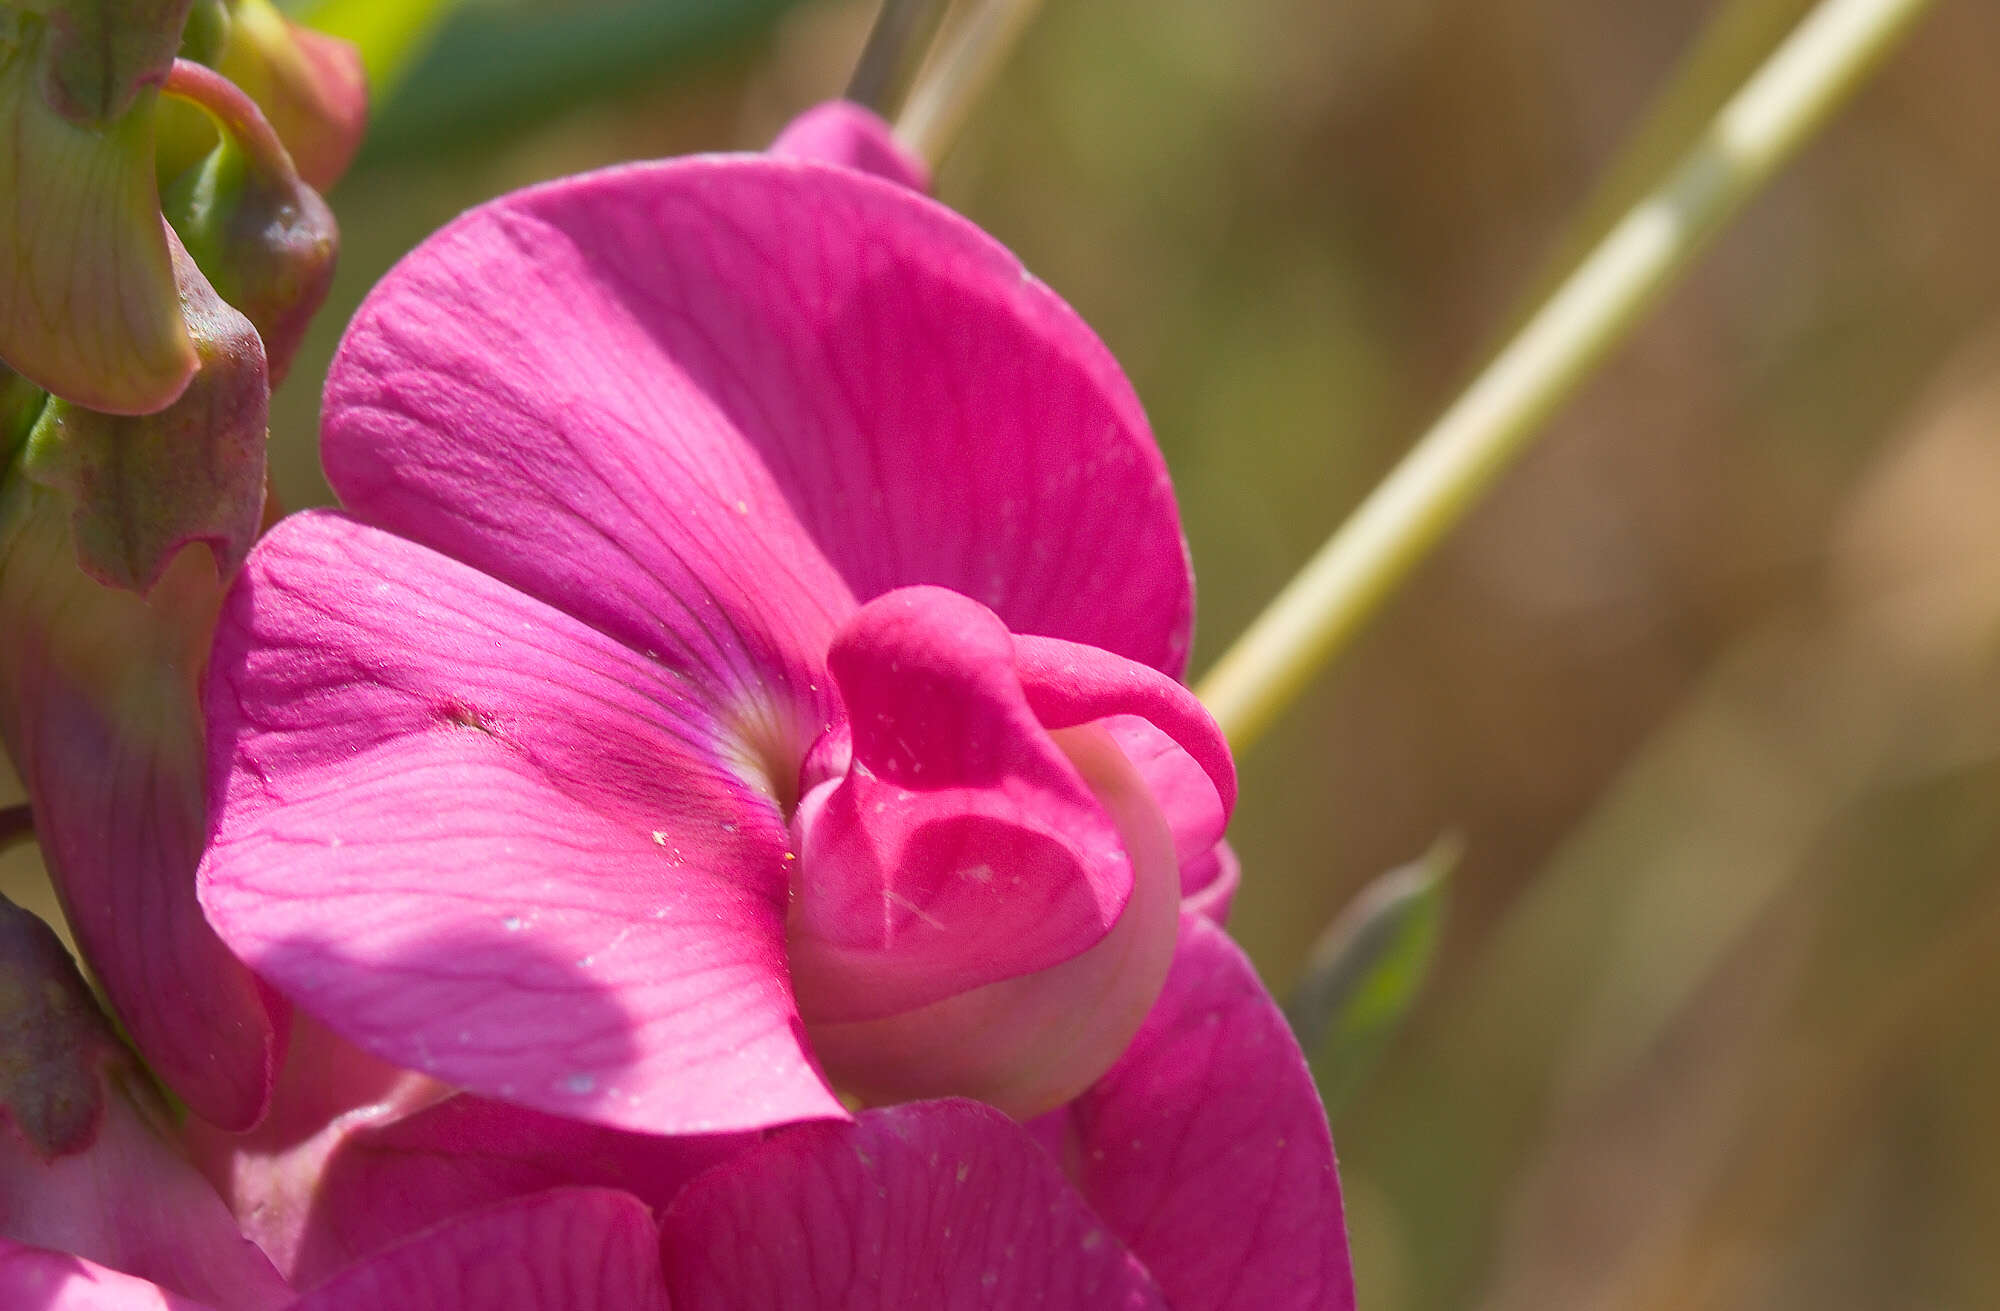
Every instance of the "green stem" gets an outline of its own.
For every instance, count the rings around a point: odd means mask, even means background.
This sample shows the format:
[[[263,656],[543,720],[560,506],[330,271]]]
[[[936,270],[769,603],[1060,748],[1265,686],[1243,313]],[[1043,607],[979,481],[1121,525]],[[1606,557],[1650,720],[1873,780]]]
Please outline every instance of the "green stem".
[[[1823,0],[1724,107],[1670,173],[1624,216],[1207,674],[1198,691],[1238,751],[1260,737],[1526,447],[1542,425],[1653,305],[1710,237],[1814,132],[1890,50],[1932,0]]]
[[[258,105],[232,82],[215,71],[185,58],[175,60],[162,87],[165,93],[193,104],[208,114],[226,140],[240,150],[267,176],[290,179],[297,176],[291,157]]]
[[[956,24],[930,66],[924,70],[895,123],[896,134],[910,150],[935,169],[959,133],[972,108],[996,76],[1005,59],[1038,7],[1038,0],[981,0],[975,11]]]
[[[845,92],[845,98],[867,107],[886,118],[892,118],[903,101],[949,7],[946,0],[884,0]]]

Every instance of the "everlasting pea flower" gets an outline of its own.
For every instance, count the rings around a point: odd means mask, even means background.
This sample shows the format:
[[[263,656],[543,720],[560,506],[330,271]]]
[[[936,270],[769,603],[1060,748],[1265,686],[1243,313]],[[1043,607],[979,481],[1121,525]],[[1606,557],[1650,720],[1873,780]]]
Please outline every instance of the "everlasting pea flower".
[[[415,1228],[526,1179],[373,1194],[417,1203],[369,1206],[367,1155],[445,1176],[536,1115],[624,1135],[709,1135],[727,1156],[660,1189],[666,1278],[676,1306],[1062,1305],[1345,1306],[1349,1298],[1330,1143],[1300,1057],[1241,956],[1183,897],[1219,904],[1234,869],[1218,845],[1235,782],[1219,733],[1176,678],[1186,657],[1192,585],[1166,473],[1129,386],[1088,328],[989,238],[905,185],[922,179],[885,139],[855,151],[795,129],[780,156],[700,158],[608,170],[504,197],[452,223],[392,271],[355,318],[328,380],[322,452],[345,511],[296,515],[265,536],[224,607],[207,682],[213,821],[200,894],[215,929],[256,971],[347,1041],[474,1098],[360,1124],[314,1149],[308,1215],[283,1218],[265,1245],[331,1265],[390,1237],[316,1230],[372,1209],[385,1229]],[[480,1132],[435,1131],[465,1113]]]
[[[317,191],[326,191],[344,174],[361,142],[367,113],[367,91],[359,51],[350,43],[314,31],[287,18],[270,0],[201,0],[190,20],[190,32],[199,23],[207,47],[198,56],[260,107],[288,151],[305,183]]]

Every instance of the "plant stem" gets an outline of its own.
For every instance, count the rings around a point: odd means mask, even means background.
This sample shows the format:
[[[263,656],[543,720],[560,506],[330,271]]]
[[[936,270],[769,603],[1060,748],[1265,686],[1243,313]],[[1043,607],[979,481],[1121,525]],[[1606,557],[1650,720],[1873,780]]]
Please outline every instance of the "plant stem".
[[[1260,737],[1524,449],[1540,428],[1670,285],[1714,232],[1800,147],[1892,48],[1932,0],[1823,0],[1726,104],[1666,177],[1623,217],[1207,674],[1198,691],[1238,751]]]
[[[956,24],[944,46],[918,80],[894,126],[904,145],[935,169],[959,133],[972,108],[987,89],[1038,6],[1038,0],[981,0],[975,11]]]
[[[883,0],[845,93],[845,98],[868,108],[885,117],[893,117],[901,105],[949,7],[949,0]]]
[[[295,178],[296,171],[291,157],[258,105],[232,82],[210,68],[186,59],[175,59],[162,88],[166,94],[192,103],[207,113],[224,136],[253,161],[259,171],[276,178]]]

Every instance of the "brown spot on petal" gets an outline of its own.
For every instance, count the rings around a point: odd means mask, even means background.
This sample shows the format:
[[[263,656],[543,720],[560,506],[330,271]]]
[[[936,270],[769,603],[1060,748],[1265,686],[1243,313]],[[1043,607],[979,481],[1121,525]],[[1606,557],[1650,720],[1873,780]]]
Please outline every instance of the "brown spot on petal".
[[[102,1070],[120,1051],[80,974],[52,930],[35,916],[0,898],[0,1114],[46,1159],[85,1149],[94,1138],[104,1105]]]

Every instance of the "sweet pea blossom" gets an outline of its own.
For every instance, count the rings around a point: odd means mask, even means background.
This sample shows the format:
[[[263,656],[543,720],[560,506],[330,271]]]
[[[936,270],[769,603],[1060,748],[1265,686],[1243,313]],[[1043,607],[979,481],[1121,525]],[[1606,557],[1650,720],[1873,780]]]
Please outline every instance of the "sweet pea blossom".
[[[347,1279],[413,1240],[604,1180],[659,1212],[664,1289],[675,1306],[1345,1306],[1351,1303],[1330,1140],[1301,1058],[1246,962],[1200,908],[1225,905],[1234,866],[1220,842],[1236,784],[1219,732],[1180,682],[1192,616],[1191,575],[1166,472],[1132,391],[1095,335],[989,237],[913,190],[923,173],[846,108],[819,112],[764,156],[713,156],[617,168],[512,194],[468,213],[413,252],[370,294],[327,381],[322,456],[344,509],[295,515],[262,539],[224,605],[206,684],[212,824],[199,895],[221,939],[331,1034],[428,1083],[436,1098],[356,1107],[222,1161],[231,1200],[294,1280]],[[577,1147],[552,1161],[534,1126]]]

